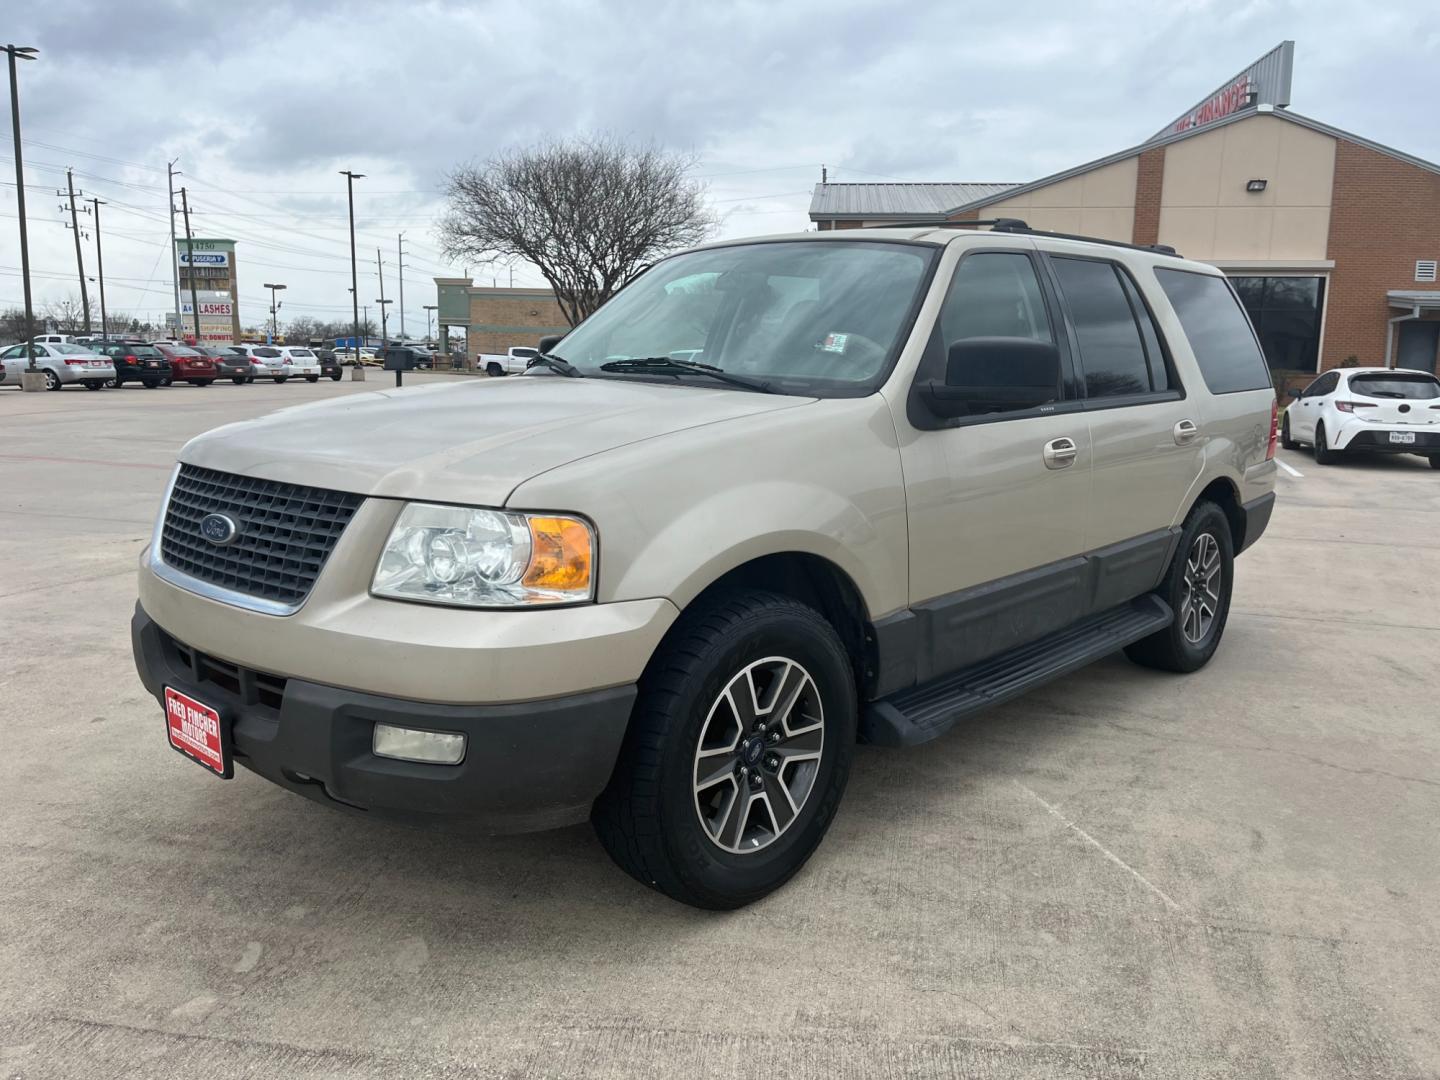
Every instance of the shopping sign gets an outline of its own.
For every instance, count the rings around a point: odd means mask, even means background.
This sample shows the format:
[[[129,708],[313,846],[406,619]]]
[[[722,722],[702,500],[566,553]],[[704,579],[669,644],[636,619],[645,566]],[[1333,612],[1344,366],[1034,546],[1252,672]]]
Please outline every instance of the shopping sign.
[[[233,316],[234,305],[231,300],[215,301],[200,300],[199,305],[199,312],[202,317],[211,316],[217,316],[229,319]],[[182,315],[193,315],[196,310],[189,299],[182,299]]]
[[[198,266],[229,266],[229,252],[199,252],[191,253],[181,250],[179,254],[179,263],[183,266],[193,265]]]

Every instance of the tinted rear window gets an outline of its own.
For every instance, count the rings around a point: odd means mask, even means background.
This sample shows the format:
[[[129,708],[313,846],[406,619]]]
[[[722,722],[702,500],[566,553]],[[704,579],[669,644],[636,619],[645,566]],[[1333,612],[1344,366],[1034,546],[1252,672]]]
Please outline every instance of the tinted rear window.
[[[308,349],[291,349],[291,355],[295,357],[310,357],[313,355]]]
[[[1432,377],[1419,374],[1403,373],[1388,374],[1376,373],[1349,377],[1349,389],[1355,394],[1382,398],[1425,399],[1440,398],[1440,382]]]
[[[1185,332],[1209,390],[1217,394],[1271,388],[1271,382],[1268,369],[1248,319],[1224,277],[1157,267],[1155,273]]]
[[[282,355],[278,349],[270,348],[258,348],[254,350],[254,355],[266,358],[278,358]]]
[[[146,345],[135,345],[133,346],[123,346],[122,350],[125,354],[140,357],[158,357],[162,355],[154,346]]]

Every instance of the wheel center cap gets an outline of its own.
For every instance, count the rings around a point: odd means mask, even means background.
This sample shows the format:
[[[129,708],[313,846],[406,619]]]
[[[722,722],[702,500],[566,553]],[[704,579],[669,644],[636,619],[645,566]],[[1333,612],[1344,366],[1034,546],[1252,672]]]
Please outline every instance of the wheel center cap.
[[[752,766],[758,763],[763,754],[765,744],[763,738],[757,736],[745,740],[741,748],[741,759],[748,766]]]

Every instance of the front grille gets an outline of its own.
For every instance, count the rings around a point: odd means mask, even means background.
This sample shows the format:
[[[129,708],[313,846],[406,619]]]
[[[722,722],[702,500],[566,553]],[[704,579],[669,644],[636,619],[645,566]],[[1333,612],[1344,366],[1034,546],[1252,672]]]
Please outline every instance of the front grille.
[[[166,564],[194,578],[243,594],[286,605],[298,605],[306,598],[334,546],[363,498],[358,495],[231,474],[182,464],[171,494],[162,531],[161,552]],[[236,540],[227,546],[216,546],[202,536],[198,523],[212,512],[231,516],[239,526]]]

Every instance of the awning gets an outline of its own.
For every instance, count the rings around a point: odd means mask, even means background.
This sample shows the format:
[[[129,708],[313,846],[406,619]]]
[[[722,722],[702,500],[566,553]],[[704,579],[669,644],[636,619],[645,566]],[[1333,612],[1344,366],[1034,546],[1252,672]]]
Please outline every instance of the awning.
[[[1390,307],[1411,310],[1417,309],[1424,311],[1440,310],[1440,290],[1393,290],[1386,293]]]

